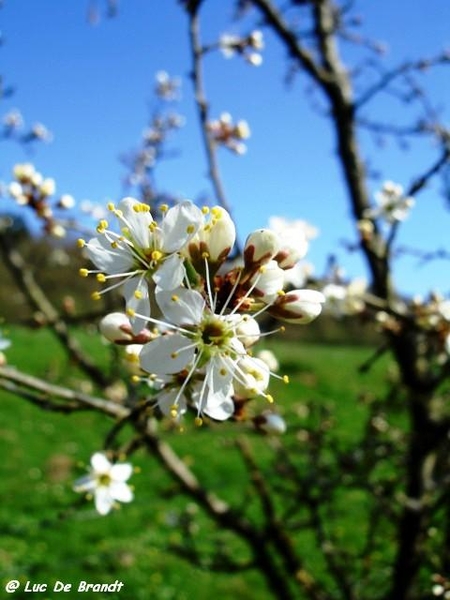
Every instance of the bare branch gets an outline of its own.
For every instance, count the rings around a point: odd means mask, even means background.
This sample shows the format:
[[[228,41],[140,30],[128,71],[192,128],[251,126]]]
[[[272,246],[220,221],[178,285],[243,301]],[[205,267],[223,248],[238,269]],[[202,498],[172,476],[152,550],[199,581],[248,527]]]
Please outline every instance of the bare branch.
[[[197,8],[190,12],[189,31],[189,37],[191,50],[192,64],[192,79],[194,87],[194,94],[200,122],[201,130],[209,171],[209,175],[218,203],[231,214],[231,209],[225,193],[222,181],[220,177],[215,145],[208,130],[209,113],[208,104],[205,93],[202,63],[204,52],[200,39],[200,22]]]
[[[52,406],[57,404],[50,399],[60,398],[69,404],[65,406],[70,406],[72,410],[79,409],[93,409],[113,417],[121,419],[126,418],[129,414],[130,410],[114,402],[109,401],[105,399],[92,396],[61,386],[48,383],[48,382],[38,378],[21,372],[10,367],[0,367],[0,387],[8,389],[6,382],[12,382],[18,385],[13,389],[10,387],[9,391],[13,391],[19,395],[25,395],[35,393],[36,400],[40,400],[41,404],[52,401]]]

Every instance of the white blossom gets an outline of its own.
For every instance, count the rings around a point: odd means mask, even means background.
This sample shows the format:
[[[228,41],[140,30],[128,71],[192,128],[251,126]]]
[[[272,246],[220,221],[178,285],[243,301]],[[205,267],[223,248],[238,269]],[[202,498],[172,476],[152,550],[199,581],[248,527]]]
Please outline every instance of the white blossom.
[[[91,458],[91,467],[88,474],[75,481],[74,486],[74,491],[93,495],[96,509],[101,515],[107,515],[117,502],[127,503],[133,501],[133,493],[131,487],[126,483],[132,473],[132,465],[128,463],[118,463],[112,464],[104,454],[97,452]]]

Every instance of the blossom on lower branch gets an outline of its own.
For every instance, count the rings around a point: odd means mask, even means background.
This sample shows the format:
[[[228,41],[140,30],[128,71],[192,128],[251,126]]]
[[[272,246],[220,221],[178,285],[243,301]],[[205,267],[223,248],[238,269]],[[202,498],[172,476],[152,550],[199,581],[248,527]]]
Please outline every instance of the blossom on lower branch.
[[[130,478],[133,469],[131,464],[127,463],[118,463],[112,464],[104,454],[98,452],[91,456],[91,467],[89,473],[75,481],[73,488],[77,492],[81,492],[89,495],[93,495],[95,507],[99,514],[106,515],[115,506],[116,502],[130,503],[133,499],[133,491],[126,482]]]

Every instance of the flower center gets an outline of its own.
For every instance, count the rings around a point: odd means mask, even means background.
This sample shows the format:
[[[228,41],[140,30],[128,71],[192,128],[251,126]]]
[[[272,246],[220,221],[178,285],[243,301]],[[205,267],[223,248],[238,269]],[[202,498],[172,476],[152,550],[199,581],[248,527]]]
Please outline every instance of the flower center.
[[[205,345],[222,347],[227,344],[232,334],[223,321],[214,317],[213,319],[209,319],[203,322],[200,329],[201,331],[201,337],[202,341]]]
[[[108,487],[111,483],[111,478],[109,474],[99,474],[97,477],[97,482],[99,486],[104,486]]]

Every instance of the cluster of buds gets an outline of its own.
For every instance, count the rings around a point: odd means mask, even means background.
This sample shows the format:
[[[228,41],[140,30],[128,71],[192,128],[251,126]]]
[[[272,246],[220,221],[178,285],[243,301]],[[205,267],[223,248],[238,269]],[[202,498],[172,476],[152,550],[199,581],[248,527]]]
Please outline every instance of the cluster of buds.
[[[222,113],[219,118],[208,122],[207,129],[212,140],[217,144],[225,146],[233,152],[240,155],[244,154],[247,149],[243,141],[250,137],[250,129],[247,122],[243,120],[233,123],[232,116],[228,113]]]
[[[110,340],[121,345],[131,344],[141,346],[136,353],[143,380],[152,390],[152,402],[157,412],[177,422],[189,410],[194,410],[198,425],[207,417],[219,421],[238,415],[242,419],[249,401],[257,397],[274,401],[268,390],[271,377],[288,380],[272,371],[267,361],[254,354],[253,348],[262,335],[257,319],[263,312],[288,323],[307,324],[320,314],[324,297],[321,292],[310,289],[284,290],[285,274],[300,255],[298,247],[269,229],[261,229],[249,234],[241,261],[227,263],[236,238],[235,226],[229,214],[222,207],[200,208],[188,200],[171,207],[159,206],[162,217],[155,221],[148,205],[129,197],[122,200],[117,207],[111,204],[109,208],[119,227],[111,228],[105,219],[100,222],[95,237],[88,241],[78,240],[97,269],[80,269],[81,276],[94,275],[104,286],[92,296],[97,299],[110,290],[120,286],[126,302],[126,313],[108,317],[102,323],[102,332]]]
[[[170,77],[168,73],[164,71],[159,71],[156,73],[156,77],[155,94],[161,99],[168,101],[172,101],[180,99],[180,94],[181,82],[179,78],[174,77]]]
[[[377,206],[366,210],[364,214],[364,218],[369,220],[380,219],[384,220],[391,225],[398,222],[404,221],[407,217],[411,208],[414,206],[414,198],[404,195],[404,190],[402,186],[391,181],[385,181],[381,189],[374,194]]]
[[[48,142],[52,141],[53,137],[50,131],[41,123],[36,123],[27,131],[22,131],[24,127],[24,120],[22,114],[16,109],[12,109],[2,117],[3,125],[2,137],[10,139],[12,138],[22,142],[28,142],[39,141]]]
[[[20,206],[28,206],[43,223],[43,227],[45,232],[56,237],[64,237],[66,233],[65,228],[55,219],[54,212],[54,208],[66,210],[73,208],[75,203],[73,197],[67,194],[61,196],[52,207],[49,199],[54,195],[56,190],[55,181],[51,178],[44,178],[35,168],[31,163],[16,164],[13,170],[15,180],[9,184],[8,189],[9,194]]]
[[[173,110],[162,110],[160,106],[158,110],[153,114],[148,125],[143,131],[140,144],[137,149],[122,157],[123,162],[129,170],[125,182],[130,187],[138,186],[140,198],[148,202],[153,202],[156,195],[152,179],[152,173],[158,162],[165,154],[165,146],[171,133],[181,128],[184,124],[184,117]],[[162,71],[156,74],[155,95],[164,102],[173,102],[179,99],[180,80],[176,78],[171,78],[166,72]]]
[[[264,47],[263,33],[259,30],[254,30],[249,35],[244,37],[228,34],[223,34],[219,41],[219,47],[226,58],[230,58],[236,55],[242,56],[251,66],[261,66],[263,59],[260,53]]]

